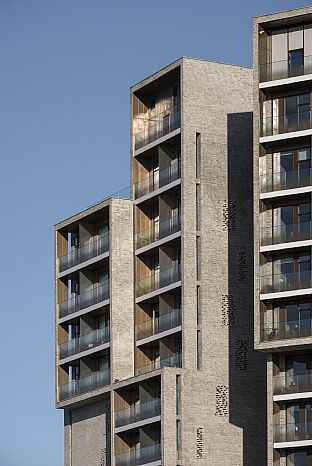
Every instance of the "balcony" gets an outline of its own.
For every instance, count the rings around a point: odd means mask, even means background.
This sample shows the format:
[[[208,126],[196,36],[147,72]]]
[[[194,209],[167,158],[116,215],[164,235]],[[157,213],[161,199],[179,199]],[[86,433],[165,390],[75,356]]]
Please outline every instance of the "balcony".
[[[135,331],[136,333],[136,340],[140,340],[177,327],[181,325],[182,318],[182,314],[181,309],[176,309],[166,314],[154,319],[149,320],[140,324],[136,325]]]
[[[134,193],[135,199],[137,199],[161,188],[177,180],[181,177],[181,165],[179,161],[177,161],[166,168],[159,171],[159,173],[148,177],[138,182],[134,186]]]
[[[176,367],[181,368],[182,366],[182,355],[181,353],[177,353],[172,356],[164,359],[160,359],[155,361],[153,361],[146,365],[141,367],[137,368],[136,373],[137,371],[136,375],[141,375],[161,368],[166,367]]]
[[[101,235],[99,239],[90,242],[80,247],[74,249],[66,255],[59,258],[59,272],[63,272],[70,268],[71,268],[96,257],[108,251],[109,249],[109,234],[108,233]]]
[[[68,341],[60,345],[59,346],[59,354],[60,360],[76,354],[93,348],[109,342],[110,338],[110,327],[108,326],[103,328],[95,330],[90,333]]]
[[[259,66],[260,78],[260,82],[272,81],[274,80],[285,79],[305,75],[312,74],[312,56],[306,56],[296,59],[292,59],[292,63],[288,60],[284,60],[266,63]]]
[[[296,290],[301,289],[312,288],[311,270],[308,271],[273,274],[261,277],[261,293],[283,292]]]
[[[119,411],[115,413],[115,426],[116,428],[131,424],[137,422],[152,418],[158,416],[160,416],[161,412],[161,400],[158,398],[151,401],[137,405],[133,405],[126,409]]]
[[[181,268],[180,263],[163,271],[152,274],[140,280],[136,284],[136,296],[139,297],[143,296],[145,294],[155,291],[159,289],[170,285],[181,280]]]
[[[136,249],[138,249],[178,232],[181,230],[181,222],[180,215],[176,215],[165,220],[157,224],[150,228],[141,231],[136,234],[135,241]]]
[[[312,185],[312,176],[311,169],[300,169],[302,170],[291,171],[287,171],[264,175],[260,176],[260,185],[261,193],[300,188],[310,186]]]
[[[289,375],[280,375],[274,377],[273,390],[274,395],[295,394],[295,393],[312,392],[312,374],[304,374],[302,375],[295,375],[297,376]]]
[[[66,384],[59,386],[58,392],[59,396],[59,401],[64,401],[72,398],[92,391],[103,387],[110,383],[110,370],[105,370],[92,373],[88,376],[75,380],[73,380]]]
[[[68,300],[62,302],[58,304],[59,310],[59,318],[62,318],[79,311],[82,310],[106,300],[109,298],[109,281],[100,284],[91,290],[78,295]]]
[[[139,131],[134,135],[134,144],[135,150],[141,149],[143,147],[151,143],[177,129],[180,127],[181,116],[180,107],[179,105],[175,105],[177,106],[170,107],[165,111],[154,116],[149,119],[139,118],[134,119],[138,124]]]
[[[302,223],[285,225],[285,224],[267,228],[261,228],[261,246],[264,246],[278,244],[292,242],[310,240],[312,231],[311,226],[311,222],[304,222]]]
[[[274,426],[274,442],[289,442],[307,440],[312,440],[312,423],[308,421],[305,423],[297,423],[279,424]]]
[[[287,339],[300,338],[312,336],[312,330],[311,319],[301,319],[303,320],[287,321],[283,321],[279,322],[274,325],[265,327],[262,328],[261,336],[261,340],[266,342],[271,341],[277,341]]]
[[[263,132],[262,136],[269,136],[286,133],[297,131],[301,131],[306,130],[311,128],[311,112],[309,111],[307,112],[301,112],[279,116],[275,116],[268,118],[263,118]]]
[[[136,449],[130,451],[125,453],[121,454],[115,456],[115,462],[116,466],[137,466],[155,462],[161,461],[161,444],[155,444],[144,448]]]

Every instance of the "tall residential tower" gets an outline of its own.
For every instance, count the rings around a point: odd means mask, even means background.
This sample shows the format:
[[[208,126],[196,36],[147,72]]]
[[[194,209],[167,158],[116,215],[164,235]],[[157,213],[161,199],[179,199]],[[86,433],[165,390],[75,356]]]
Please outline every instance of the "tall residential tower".
[[[56,225],[56,406],[65,410],[65,466],[267,466],[266,383],[266,353],[254,350],[254,274],[252,69],[189,58],[181,58],[133,87],[131,93],[131,193],[129,199],[110,198]]]
[[[311,147],[312,125],[311,112],[312,80],[312,7],[254,18],[254,119],[255,231],[255,347],[268,354],[267,373],[267,392],[268,466],[312,466],[312,356],[311,295],[312,291],[311,272],[311,195],[312,189],[311,166]]]

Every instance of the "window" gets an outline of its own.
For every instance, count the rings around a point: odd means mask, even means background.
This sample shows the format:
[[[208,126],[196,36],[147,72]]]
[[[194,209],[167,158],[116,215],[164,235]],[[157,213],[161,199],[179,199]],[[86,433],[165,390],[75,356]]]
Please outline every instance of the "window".
[[[288,61],[289,69],[289,76],[297,76],[303,74],[304,58],[303,49],[297,49],[299,50],[295,50],[289,51],[289,57]]]
[[[200,176],[201,155],[201,135],[200,133],[196,133],[196,178],[199,178]]]

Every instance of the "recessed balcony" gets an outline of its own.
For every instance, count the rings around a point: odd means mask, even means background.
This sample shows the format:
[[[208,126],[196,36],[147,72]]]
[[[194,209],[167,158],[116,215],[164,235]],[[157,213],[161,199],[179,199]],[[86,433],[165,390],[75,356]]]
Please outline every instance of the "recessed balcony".
[[[136,151],[172,132],[180,127],[181,118],[180,105],[174,105],[176,106],[169,107],[164,111],[149,118],[135,118],[135,122],[138,129],[134,136],[134,147]]]
[[[280,321],[275,324],[267,326],[262,327],[261,336],[261,340],[266,342],[271,341],[277,341],[287,339],[300,338],[312,336],[312,324],[311,319],[300,319],[302,320],[284,321]]]
[[[59,318],[62,318],[79,311],[100,303],[108,299],[109,299],[109,281],[107,281],[99,284],[99,285],[88,291],[80,294],[68,300],[66,300],[58,304],[59,314]]]
[[[274,395],[280,395],[300,393],[308,392],[312,392],[312,374],[307,373],[300,375],[279,375],[274,377],[273,390]]]
[[[260,176],[260,185],[261,193],[284,190],[303,188],[303,187],[312,186],[312,173],[310,168],[306,168],[308,169],[304,169],[293,171],[286,171],[268,174]]]
[[[157,462],[158,465],[161,460],[161,444],[157,443],[159,444],[154,444],[143,448],[135,449],[125,453],[120,454],[115,456],[115,462],[116,466],[138,466],[151,463]]]
[[[59,346],[59,358],[62,359],[66,358],[84,351],[90,350],[101,345],[108,343],[110,339],[110,327],[108,326],[100,329],[95,330],[89,333],[68,341],[60,345]]]
[[[72,398],[98,389],[109,384],[110,382],[110,370],[105,370],[103,371],[98,371],[93,373],[88,376],[79,378],[71,381],[66,384],[59,386],[58,391],[58,395],[59,401],[64,401]]]
[[[290,442],[306,440],[312,440],[312,426],[311,422],[307,421],[306,423],[302,423],[298,422],[283,424],[278,424],[274,426],[274,442]]]
[[[152,243],[160,240],[180,231],[181,229],[181,219],[180,215],[176,215],[165,220],[157,224],[150,228],[141,231],[136,234],[135,241],[136,249],[138,249],[147,246]]]
[[[166,168],[159,171],[158,173],[148,177],[138,182],[134,186],[134,194],[136,199],[149,194],[177,180],[181,177],[181,165],[179,161],[177,161]]]
[[[58,262],[59,266],[59,273],[63,272],[69,269],[92,259],[103,254],[109,250],[109,233],[104,233],[106,234],[101,235],[99,239],[94,240],[80,247],[72,249],[68,254],[63,256],[59,258]]]
[[[283,292],[288,291],[311,288],[312,287],[311,270],[306,270],[308,271],[272,274],[265,276],[261,276],[260,283],[261,293]]]
[[[154,319],[149,320],[140,324],[136,325],[135,330],[136,336],[136,340],[141,340],[152,336],[165,331],[172,329],[181,325],[182,317],[182,313],[181,309],[176,309],[164,315],[158,317]]]
[[[176,367],[181,368],[182,366],[182,354],[180,353],[176,353],[170,357],[162,359],[159,359],[155,361],[152,361],[148,364],[143,366],[136,369],[136,375],[141,375],[161,368],[166,367]]]
[[[291,132],[300,131],[311,129],[311,112],[309,111],[295,113],[277,116],[273,116],[268,118],[263,118],[263,123],[262,136],[270,136],[287,133]]]
[[[126,409],[119,411],[115,413],[115,427],[117,428],[138,422],[153,418],[161,415],[161,401],[158,397],[156,399],[143,403],[137,405],[133,405]]]
[[[311,222],[302,222],[304,223],[290,224],[283,224],[261,229],[261,246],[271,245],[284,243],[311,240],[312,236],[311,235],[312,231],[311,226]]]
[[[140,297],[146,294],[153,292],[162,288],[173,284],[181,280],[181,265],[177,263],[177,265],[156,273],[150,275],[136,282],[136,296]]]
[[[296,58],[271,62],[266,63],[259,66],[260,82],[263,82],[291,78],[304,75],[312,74],[312,56],[301,56]]]

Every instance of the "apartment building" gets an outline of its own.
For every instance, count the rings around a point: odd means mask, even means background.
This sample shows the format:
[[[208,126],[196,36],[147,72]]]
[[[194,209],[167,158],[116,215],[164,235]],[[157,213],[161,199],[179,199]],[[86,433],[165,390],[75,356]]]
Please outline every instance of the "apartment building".
[[[254,350],[254,285],[253,162],[253,69],[189,58],[181,58],[131,88],[131,191],[129,199],[109,198],[56,225],[56,406],[64,410],[65,466],[188,466],[192,465],[263,466],[267,464],[267,434],[266,353]]]
[[[312,77],[312,7],[254,18],[254,118],[255,232],[255,347],[267,354],[267,396],[268,466],[310,466],[312,462],[312,345],[311,308],[311,194],[312,190],[311,167],[311,138],[312,134],[311,105]]]

